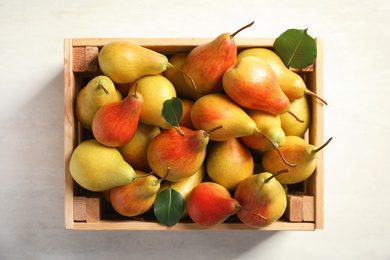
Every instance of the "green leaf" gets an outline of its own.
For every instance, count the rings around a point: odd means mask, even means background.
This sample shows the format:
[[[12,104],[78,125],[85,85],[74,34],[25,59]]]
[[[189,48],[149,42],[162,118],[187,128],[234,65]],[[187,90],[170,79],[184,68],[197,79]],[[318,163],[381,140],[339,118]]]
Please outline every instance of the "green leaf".
[[[159,222],[164,225],[169,226],[173,226],[177,224],[180,220],[183,214],[184,210],[184,199],[180,193],[170,187],[163,191],[158,194],[154,203],[154,214]]]
[[[182,103],[180,99],[176,97],[172,97],[171,99],[164,101],[163,105],[162,114],[166,121],[168,122],[172,125],[176,127],[179,127],[179,122],[183,114],[183,108]]]
[[[298,29],[289,29],[283,33],[275,40],[274,44],[274,48],[275,52],[282,60],[286,66],[290,68],[304,68],[314,63],[317,55],[317,49],[315,40],[311,36],[307,34],[307,29],[300,30]]]

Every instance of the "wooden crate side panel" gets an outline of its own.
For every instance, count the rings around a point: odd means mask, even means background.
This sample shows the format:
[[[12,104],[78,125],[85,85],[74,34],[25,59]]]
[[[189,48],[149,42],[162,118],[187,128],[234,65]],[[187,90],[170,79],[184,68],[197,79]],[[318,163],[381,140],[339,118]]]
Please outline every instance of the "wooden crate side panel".
[[[65,185],[64,189],[65,195],[64,201],[65,211],[65,226],[68,230],[73,228],[73,190],[74,182],[70,174],[69,167],[69,163],[71,155],[73,151],[76,146],[76,141],[77,139],[75,135],[76,131],[76,128],[73,105],[76,90],[75,85],[76,81],[73,72],[72,50],[73,48],[71,39],[65,39],[64,42],[64,153],[65,175]]]

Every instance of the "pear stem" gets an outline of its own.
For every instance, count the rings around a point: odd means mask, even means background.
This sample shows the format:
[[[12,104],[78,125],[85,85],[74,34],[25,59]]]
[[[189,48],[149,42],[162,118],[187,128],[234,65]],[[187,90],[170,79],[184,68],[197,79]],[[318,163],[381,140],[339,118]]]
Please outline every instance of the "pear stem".
[[[167,171],[164,177],[159,180],[160,183],[166,179],[170,174],[170,169],[171,171],[170,167],[167,167]]]
[[[236,35],[243,30],[251,26],[256,22],[254,21],[252,21],[252,22],[245,26],[241,28],[232,34],[230,35],[230,39],[234,38],[235,36]]]
[[[223,128],[223,125],[219,125],[219,126],[213,128],[205,132],[208,134],[208,135],[217,130]]]
[[[279,148],[279,145],[276,143],[271,139],[264,133],[258,129],[257,128],[258,133],[259,133],[265,137],[271,144],[278,153],[281,158],[285,164],[286,164],[291,167],[295,167],[297,166],[296,164],[292,164],[287,161],[282,154]]]
[[[185,134],[180,127],[181,126],[174,126],[174,127],[178,133],[182,136],[185,136]]]
[[[291,171],[287,168],[282,170],[281,170],[274,174],[271,174],[273,175],[269,177],[263,182],[267,183],[273,178],[277,176],[282,173],[288,172]]]
[[[109,92],[103,85],[99,83],[98,87],[102,89],[106,94],[109,94]]]
[[[136,81],[135,84],[133,97],[135,98],[139,98],[137,97],[138,85],[138,81]]]
[[[306,89],[305,92],[305,94],[307,94],[316,98],[322,102],[323,104],[328,105],[328,104],[324,99],[320,97],[315,93],[308,89]]]
[[[303,123],[304,123],[304,120],[299,119],[291,110],[288,110],[287,113],[288,113],[295,118],[298,122]]]
[[[317,152],[321,151],[324,147],[328,145],[333,138],[332,136],[331,138],[330,138],[321,146],[311,151],[311,155],[314,156]]]
[[[259,217],[264,220],[267,220],[267,218],[263,216],[262,215],[251,211],[247,209],[241,205],[239,205],[238,208],[241,209],[245,210],[251,214],[255,216]]]
[[[190,80],[191,84],[194,89],[197,89],[196,85],[192,77],[187,73],[181,69],[168,62],[167,67],[169,68],[173,68],[178,70],[182,73]]]

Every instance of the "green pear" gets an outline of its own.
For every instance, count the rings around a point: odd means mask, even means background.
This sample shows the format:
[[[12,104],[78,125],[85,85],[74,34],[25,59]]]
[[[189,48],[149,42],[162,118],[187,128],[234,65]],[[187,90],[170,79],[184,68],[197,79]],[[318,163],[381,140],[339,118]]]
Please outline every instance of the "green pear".
[[[107,190],[117,186],[128,184],[133,182],[136,177],[134,169],[127,163],[123,159],[119,151],[115,148],[105,146],[101,144],[94,139],[90,139],[82,142],[76,147],[71,156],[69,165],[70,173],[74,180],[82,187],[88,190],[99,192]]]
[[[88,82],[86,86],[81,89],[76,96],[75,103],[75,110],[76,116],[81,125],[87,129],[91,130],[93,118],[98,109],[104,105],[113,102],[122,100],[122,96],[120,92],[116,89],[114,84],[110,78],[104,75],[100,75],[95,77]]]
[[[266,62],[259,58],[254,56],[248,56],[237,60],[235,64],[233,65],[224,73],[222,81],[224,90],[229,97],[239,105],[248,109],[253,109],[265,111],[277,115],[281,114],[288,111],[290,103],[290,101],[281,88],[272,69]]]
[[[149,75],[141,78],[135,83],[130,87],[129,93],[135,92],[135,88],[137,88],[137,92],[141,94],[144,100],[140,115],[140,122],[145,124],[157,126],[166,129],[173,127],[169,122],[166,121],[162,114],[163,105],[166,100],[176,97],[176,91],[174,87],[170,81],[163,76],[159,75]]]
[[[285,134],[281,126],[281,120],[279,115],[275,115],[264,111],[258,110],[246,110],[247,114],[255,121],[257,128],[265,134],[274,142],[280,147],[284,145],[285,139]],[[262,150],[260,151],[275,149],[271,144],[264,136],[259,133],[254,133],[252,135],[240,138],[243,143],[248,147],[254,150]]]
[[[301,76],[292,71],[285,66],[283,62],[277,54],[273,51],[269,49],[265,48],[256,47],[254,48],[248,48],[242,51],[238,54],[237,59],[248,56],[254,56],[262,59],[272,68],[275,73],[278,82],[283,91],[286,95],[291,101],[302,98],[306,94],[313,96],[317,98],[325,104],[327,102],[321,98],[307,88],[306,85]]]
[[[234,197],[242,207],[236,214],[243,223],[254,228],[262,228],[270,225],[280,218],[285,212],[287,205],[287,200],[285,191],[282,185],[275,179],[274,175],[268,172],[262,172],[262,173],[251,175],[239,183],[234,194]]]
[[[130,142],[129,142],[123,146],[117,148],[123,157],[125,161],[129,163],[133,168],[137,170],[141,170],[147,172],[151,171],[150,167],[147,161],[147,149],[149,144],[151,140],[161,132],[160,128],[156,126],[148,125],[139,122],[138,127],[135,134]]]
[[[128,217],[132,217],[140,215],[148,211],[152,207],[155,200],[158,192],[160,188],[160,180],[156,176],[149,174],[149,175],[142,171],[134,170],[139,178],[135,179],[132,183],[112,188],[110,192],[110,201],[115,211],[124,216]]]
[[[251,26],[255,22],[252,22],[232,34],[230,33],[225,33],[221,34],[216,38],[210,42],[199,45],[190,51],[185,60],[183,67],[183,71],[190,75],[196,84],[196,92],[203,94],[215,93],[222,90],[222,76],[227,69],[235,63],[237,54],[237,46],[234,39],[235,35],[244,29]],[[189,81],[187,85],[190,85]]]
[[[283,130],[286,135],[293,135],[297,136],[302,137],[310,126],[311,118],[311,111],[309,103],[306,97],[301,98],[290,102],[290,111],[303,122],[297,121],[294,116],[289,113],[285,113],[280,115],[281,126]]]
[[[223,186],[230,191],[233,191],[242,180],[253,174],[254,170],[254,160],[249,150],[236,138],[232,138],[226,141],[214,142],[208,152],[207,163],[207,173],[211,180]]]
[[[309,144],[307,141],[300,137],[294,136],[286,136],[286,140],[284,144],[280,149],[280,153],[281,151],[287,161],[294,163],[298,166],[294,167],[291,167],[283,165],[282,162],[275,151],[271,150],[267,151],[263,154],[262,160],[262,164],[265,171],[271,172],[275,172],[281,169],[286,168],[290,170],[276,176],[276,179],[282,184],[295,184],[303,181],[310,177],[313,173],[317,165],[316,155],[320,151],[332,140],[330,139],[321,147],[317,148],[313,145]]]
[[[157,74],[166,70],[169,65],[168,58],[164,55],[147,48],[141,46],[128,41],[112,41],[103,46],[98,55],[98,59],[99,65],[103,73],[112,79],[116,83],[130,83],[135,81],[143,76]]]

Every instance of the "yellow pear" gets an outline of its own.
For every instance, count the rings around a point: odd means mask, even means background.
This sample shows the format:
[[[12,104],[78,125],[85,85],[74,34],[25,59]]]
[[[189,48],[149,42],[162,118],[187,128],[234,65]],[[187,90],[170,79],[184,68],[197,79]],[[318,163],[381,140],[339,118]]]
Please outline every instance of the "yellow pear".
[[[285,142],[285,134],[281,126],[281,121],[279,115],[275,115],[264,111],[258,110],[246,110],[247,114],[255,121],[257,126],[259,130],[266,134],[273,142],[277,143],[280,148]],[[255,133],[251,135],[241,138],[241,141],[248,147],[255,150],[270,150],[275,148],[272,145],[261,133]]]
[[[141,178],[138,178],[133,182],[129,184],[116,187],[112,188],[110,192],[110,200],[111,204],[115,210],[120,214],[124,216],[131,217],[135,216],[140,215],[146,212],[152,207],[156,197],[157,193],[160,188],[160,180],[156,176],[152,175],[148,175],[144,172],[136,170],[136,174]]]
[[[134,83],[130,89],[128,93],[134,93],[137,84],[137,92],[141,94],[144,100],[144,103],[141,110],[140,118],[140,122],[150,125],[154,125],[166,129],[173,127],[170,123],[168,123],[162,115],[163,103],[167,100],[176,97],[176,92],[174,87],[168,79],[161,75],[149,75],[141,78]]]
[[[180,126],[185,126],[193,129],[193,125],[191,119],[191,109],[194,103],[194,101],[190,99],[181,99],[183,109],[183,113],[179,123]]]
[[[202,182],[206,174],[206,166],[203,164],[199,170],[194,174],[193,175],[186,178],[181,179],[180,181],[174,182],[165,181],[161,183],[161,186],[159,192],[160,192],[170,187],[180,193],[184,200],[186,201],[187,198],[189,194],[195,186],[196,186]],[[188,214],[187,209],[185,208],[183,213],[182,218],[187,216]]]
[[[90,80],[85,87],[82,88],[78,93],[76,97],[75,104],[75,110],[76,116],[82,126],[90,130],[92,129],[92,124],[93,118],[95,114],[103,105],[116,101],[122,100],[122,96],[120,92],[116,89],[114,84],[110,78],[103,75],[99,75]]]
[[[136,177],[134,169],[126,162],[124,160],[119,152],[116,148],[104,146],[94,139],[90,139],[82,142],[76,147],[71,156],[69,167],[70,173],[73,179],[82,187],[88,190],[99,192],[107,190],[117,186],[128,184],[133,182]]]
[[[160,128],[156,126],[148,125],[141,123],[139,123],[135,134],[131,141],[125,145],[117,148],[123,157],[125,161],[129,163],[133,168],[137,170],[141,170],[147,172],[151,171],[150,167],[147,161],[147,149],[149,144],[151,140],[161,132]]]
[[[98,55],[98,59],[99,65],[103,73],[112,79],[116,83],[131,83],[144,76],[149,75],[157,74],[165,71],[169,64],[167,57],[154,51],[133,43],[126,41],[113,41],[103,46]]]
[[[213,181],[223,186],[230,191],[233,191],[242,180],[253,174],[254,168],[254,161],[252,156],[248,149],[236,138],[232,138],[226,141],[214,142],[211,147],[208,153],[207,166],[207,174]]]
[[[185,98],[195,100],[202,96],[202,94],[198,93],[191,83],[189,85],[184,76],[183,72],[179,70],[183,68],[188,52],[181,52],[173,55],[169,58],[169,62],[175,67],[168,67],[166,71],[164,72],[164,76],[173,84],[177,92],[177,96],[181,98]]]
[[[273,51],[269,49],[265,48],[256,47],[254,48],[249,48],[242,51],[237,55],[237,60],[247,56],[254,56],[262,59],[272,68],[275,73],[278,82],[280,86],[285,94],[291,101],[302,98],[306,94],[313,96],[317,98],[326,104],[326,101],[321,98],[307,88],[306,85],[301,76],[292,71],[285,66],[283,62],[277,54]]]
[[[313,145],[309,144],[307,141],[300,137],[294,136],[286,136],[286,140],[284,145],[280,149],[280,150],[288,161],[296,164],[296,167],[292,167],[284,165],[274,150],[270,150],[265,152],[262,158],[262,164],[265,171],[272,172],[276,172],[282,169],[287,169],[290,171],[279,174],[275,177],[281,184],[295,184],[303,181],[310,177],[313,173],[317,165],[316,155],[320,151],[329,143],[331,139],[328,140],[325,144],[318,148]]]
[[[280,115],[281,126],[284,131],[286,135],[293,135],[302,137],[308,129],[310,124],[311,114],[310,106],[306,97],[301,98],[290,102],[290,111],[299,118],[302,122],[297,121],[291,114],[285,113]]]

